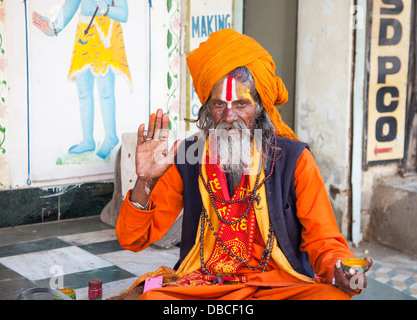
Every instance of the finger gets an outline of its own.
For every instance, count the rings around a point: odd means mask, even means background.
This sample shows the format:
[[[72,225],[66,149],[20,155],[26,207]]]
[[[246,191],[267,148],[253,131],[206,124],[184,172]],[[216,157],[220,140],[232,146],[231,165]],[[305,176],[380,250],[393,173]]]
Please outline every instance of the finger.
[[[33,21],[39,24],[40,24],[44,21],[46,20],[43,20],[41,16],[34,16],[33,19]]]
[[[43,31],[45,28],[45,24],[43,22],[39,22],[35,21],[32,23],[39,29]]]
[[[162,121],[163,113],[161,109],[158,109],[156,114],[155,129],[154,135],[154,139],[160,139],[161,128],[162,126]]]
[[[44,20],[41,20],[41,16],[40,15],[36,15],[35,12],[32,17],[32,18],[33,23],[37,23],[35,24],[40,25],[40,23]]]
[[[339,266],[339,261],[337,261],[334,267],[334,276],[337,284],[340,284],[345,276],[343,271],[340,265]]]
[[[32,15],[34,18],[41,18],[41,15],[38,13],[34,11]]]
[[[145,125],[143,124],[141,124],[138,129],[137,136],[137,145],[141,145],[145,141],[145,137],[144,133],[145,129]]]
[[[167,155],[167,159],[166,159],[168,164],[173,164],[175,159],[175,157],[178,151],[179,145],[181,141],[180,139],[176,141],[175,141],[173,145]]]
[[[155,122],[156,116],[153,112],[150,116],[148,127],[147,135],[147,139],[152,139],[154,134],[154,132]]]
[[[46,29],[44,28],[48,25],[46,21],[41,19],[35,19],[33,22],[37,27],[41,29]]]
[[[367,268],[365,272],[366,272],[371,268],[373,264],[373,260],[369,257],[365,257],[365,259],[368,263],[368,264]]]
[[[37,23],[42,24],[47,22],[45,17],[35,12],[34,12],[32,16],[33,21],[36,21]]]
[[[360,271],[359,272],[358,271],[353,279],[352,277],[352,283],[350,283],[350,287],[352,291],[357,293],[367,287],[367,280],[364,272]],[[353,285],[353,289],[352,287]]]
[[[163,140],[167,140],[169,135],[169,118],[168,114],[163,114],[162,119],[162,128],[160,134],[160,139]]]
[[[362,281],[363,287],[364,288],[368,287],[367,286],[367,279],[365,273],[363,273],[362,277],[363,275],[363,281],[362,279],[363,283]]]
[[[340,260],[338,261],[337,261],[334,267],[334,273],[336,286],[346,288],[344,289],[348,289],[350,288],[349,283],[349,281],[346,276],[341,266],[341,264]]]
[[[39,28],[40,26],[40,24],[37,20],[33,19],[32,21],[33,25],[34,25]]]

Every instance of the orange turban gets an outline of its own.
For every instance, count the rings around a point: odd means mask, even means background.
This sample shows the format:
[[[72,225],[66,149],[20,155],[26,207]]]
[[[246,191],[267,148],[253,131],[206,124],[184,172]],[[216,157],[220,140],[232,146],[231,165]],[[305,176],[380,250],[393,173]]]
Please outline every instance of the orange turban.
[[[283,82],[280,77],[275,76],[275,72],[276,66],[270,54],[257,42],[253,39],[245,35],[240,34],[232,29],[224,29],[219,31],[212,33],[206,41],[200,44],[199,48],[192,51],[187,59],[188,66],[193,80],[194,88],[202,104],[209,98],[212,89],[215,84],[230,72],[239,67],[246,66],[250,71],[254,79],[255,86],[260,96],[262,103],[275,127],[277,135],[295,140],[299,140],[295,134],[282,120],[276,106],[280,106],[288,101],[288,92]]]

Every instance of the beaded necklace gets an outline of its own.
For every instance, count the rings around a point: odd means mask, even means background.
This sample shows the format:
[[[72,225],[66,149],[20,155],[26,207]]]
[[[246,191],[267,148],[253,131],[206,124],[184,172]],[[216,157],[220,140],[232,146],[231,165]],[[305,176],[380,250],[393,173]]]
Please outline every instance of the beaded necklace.
[[[201,171],[201,164],[199,167],[199,175],[205,188],[209,194],[211,202],[219,220],[229,225],[234,225],[240,222],[248,213],[255,199],[259,206],[260,196],[256,193],[272,175],[275,166],[276,156],[276,148],[277,140],[275,136],[274,143],[274,150],[272,160],[271,169],[268,175],[264,178],[259,185],[259,181],[262,168],[262,153],[260,157],[259,167],[255,184],[253,191],[240,199],[231,200],[229,201],[221,199],[215,196],[209,183],[206,182]],[[204,243],[205,221],[207,221],[210,229],[222,248],[233,258],[237,261],[241,262],[249,269],[253,271],[258,270],[263,266],[261,272],[265,271],[268,265],[272,251],[275,233],[271,222],[269,225],[269,230],[268,239],[266,242],[259,264],[255,267],[250,266],[247,261],[243,261],[243,259],[238,257],[229,250],[214,230],[208,214],[203,205],[201,216],[200,249],[200,261],[202,270],[208,275],[212,276],[209,271],[205,268],[204,257]],[[247,207],[243,215],[238,219],[234,221],[228,221],[221,216],[215,203],[215,200],[225,204],[232,204],[244,201],[249,197],[251,198]]]

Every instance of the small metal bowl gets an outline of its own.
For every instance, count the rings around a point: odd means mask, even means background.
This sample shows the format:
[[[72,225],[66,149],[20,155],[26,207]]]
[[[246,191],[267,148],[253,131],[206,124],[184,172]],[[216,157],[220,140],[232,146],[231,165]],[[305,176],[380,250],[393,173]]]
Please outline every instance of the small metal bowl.
[[[354,269],[357,272],[365,272],[368,268],[368,262],[366,259],[360,258],[350,258],[342,260],[342,267],[345,271],[349,272],[350,269]]]

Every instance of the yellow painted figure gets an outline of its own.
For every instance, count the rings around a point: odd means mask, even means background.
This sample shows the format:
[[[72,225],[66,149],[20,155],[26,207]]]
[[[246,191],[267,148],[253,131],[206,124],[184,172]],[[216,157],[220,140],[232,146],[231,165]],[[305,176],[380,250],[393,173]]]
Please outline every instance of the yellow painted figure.
[[[69,76],[70,80],[74,80],[76,76],[82,73],[87,69],[90,69],[94,76],[105,76],[109,69],[116,74],[124,76],[131,84],[131,77],[124,47],[122,28],[120,23],[106,16],[101,16],[95,17],[94,21],[89,30],[88,35],[83,35],[89,24],[91,17],[80,14],[80,21],[77,26],[76,37]]]
[[[78,17],[78,22],[74,47],[68,78],[77,82],[83,138],[80,143],[69,148],[69,153],[78,154],[95,150],[96,146],[93,135],[94,119],[94,84],[97,84],[105,132],[105,138],[97,154],[100,158],[106,159],[112,150],[119,142],[116,131],[115,108],[115,75],[120,75],[128,80],[131,86],[131,78],[125,50],[121,23],[126,22],[128,18],[128,11],[127,0],[66,0],[54,22],[36,12],[33,13],[33,24],[48,36],[57,36],[73,18],[79,7],[82,7]]]

